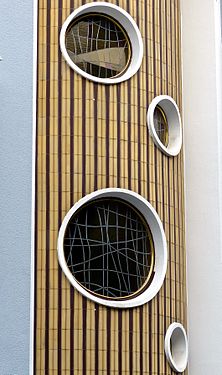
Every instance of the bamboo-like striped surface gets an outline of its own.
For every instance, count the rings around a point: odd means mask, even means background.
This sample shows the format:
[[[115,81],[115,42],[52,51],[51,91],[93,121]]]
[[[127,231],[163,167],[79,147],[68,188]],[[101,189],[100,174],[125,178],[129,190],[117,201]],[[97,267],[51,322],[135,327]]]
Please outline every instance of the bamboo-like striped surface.
[[[127,82],[111,86],[99,85],[84,79],[72,71],[62,57],[59,46],[59,33],[63,22],[70,13],[85,2],[80,0],[39,0],[38,41],[36,167],[35,242],[35,321],[34,344],[34,373],[39,375],[56,374],[69,375],[112,374],[127,375],[168,375],[173,373],[166,360],[164,353],[164,337],[169,324],[176,320],[186,325],[186,292],[184,230],[183,153],[174,158],[168,158],[157,149],[149,135],[146,122],[146,115],[149,104],[155,95],[168,94],[175,99],[181,109],[180,4],[179,0],[117,0],[110,1],[128,11],[138,24],[144,41],[144,59],[139,72]],[[158,295],[150,302],[141,307],[128,310],[109,309],[95,304],[81,296],[68,282],[58,264],[57,251],[57,236],[63,218],[72,205],[87,193],[106,187],[119,187],[134,190],[149,200],[156,209],[162,219],[167,238],[169,258],[166,279]]]

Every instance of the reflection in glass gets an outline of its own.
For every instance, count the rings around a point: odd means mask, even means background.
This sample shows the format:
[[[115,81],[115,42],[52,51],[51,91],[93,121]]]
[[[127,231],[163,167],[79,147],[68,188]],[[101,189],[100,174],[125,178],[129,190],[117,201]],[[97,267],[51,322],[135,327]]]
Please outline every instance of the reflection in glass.
[[[129,64],[131,52],[129,40],[123,28],[114,20],[104,15],[94,14],[96,15],[86,15],[74,21],[70,26],[66,34],[66,48],[70,58],[80,69],[93,76],[101,78],[110,78],[118,76],[122,74]]]

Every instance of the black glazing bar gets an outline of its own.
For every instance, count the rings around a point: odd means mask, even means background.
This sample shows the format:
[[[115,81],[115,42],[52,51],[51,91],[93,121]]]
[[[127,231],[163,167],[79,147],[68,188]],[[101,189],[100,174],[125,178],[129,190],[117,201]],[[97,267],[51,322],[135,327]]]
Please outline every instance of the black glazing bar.
[[[137,261],[133,258],[126,254],[125,253],[127,250],[127,248],[123,248],[124,253],[119,251],[118,250],[118,254],[124,257],[125,259],[128,258],[131,262],[136,263],[137,263]],[[106,253],[98,255],[94,257],[93,256],[93,260],[99,259],[107,255]],[[84,261],[86,263],[87,261],[84,256],[84,260],[81,262],[75,263],[76,266],[83,265],[84,265]],[[139,264],[142,268],[144,264],[143,263],[138,261],[138,265]],[[113,248],[115,249],[112,249],[113,252],[117,253],[117,249]],[[145,267],[147,268],[151,267],[149,266],[149,265]],[[106,243],[103,244],[106,245]],[[69,258],[70,260],[70,257]]]
[[[97,240],[80,237],[75,236],[74,239],[77,240],[81,240],[81,238],[84,242],[83,242],[82,246],[88,246],[89,241],[90,242],[92,247],[93,246],[97,246],[104,243],[99,240]],[[137,240],[137,239],[141,241],[148,238],[148,236],[145,232],[144,234],[137,238],[136,239],[134,238],[129,239],[129,236],[127,243],[136,242]],[[113,241],[110,243],[113,245],[119,245],[125,243],[125,241],[121,241],[117,242]],[[66,240],[73,240],[72,234],[70,234],[67,238],[66,236]],[[139,251],[138,249],[137,253],[140,254],[144,254],[144,251]],[[73,243],[72,247],[78,246]],[[78,225],[77,226],[76,224],[76,228],[77,228],[82,227]],[[129,252],[130,250],[134,251],[132,249],[128,247]],[[104,225],[102,228],[106,229],[106,227]],[[132,235],[133,231],[130,231],[132,238]],[[95,230],[95,228],[99,228],[101,227],[94,227]],[[71,245],[66,245],[65,243],[65,246],[69,246]],[[86,244],[84,244],[84,243],[86,240]],[[83,230],[84,226],[82,226]],[[121,229],[125,229],[124,227]],[[135,232],[136,234],[136,231]],[[94,245],[93,244],[94,242]]]

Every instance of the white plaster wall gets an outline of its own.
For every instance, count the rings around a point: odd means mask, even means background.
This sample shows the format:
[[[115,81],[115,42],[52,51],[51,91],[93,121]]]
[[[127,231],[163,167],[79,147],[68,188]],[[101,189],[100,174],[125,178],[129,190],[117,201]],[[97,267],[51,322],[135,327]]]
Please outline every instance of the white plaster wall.
[[[29,0],[0,0],[0,55],[3,59],[0,63],[0,224],[0,354],[0,375],[29,375],[30,337],[30,290],[31,268],[31,209],[32,187],[32,131],[33,123],[32,119],[33,43],[33,1]]]
[[[183,81],[185,148],[186,206],[186,235],[188,290],[189,350],[189,361],[190,375],[217,375],[222,374],[222,255],[221,236],[222,232],[221,213],[222,185],[221,175],[222,171],[221,106],[221,41],[219,27],[219,0],[181,0],[182,6]]]

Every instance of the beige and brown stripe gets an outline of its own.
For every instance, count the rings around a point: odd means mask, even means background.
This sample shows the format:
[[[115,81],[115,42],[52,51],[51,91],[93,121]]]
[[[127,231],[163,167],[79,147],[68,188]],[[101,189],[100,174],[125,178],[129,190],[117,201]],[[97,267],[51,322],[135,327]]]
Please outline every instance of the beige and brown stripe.
[[[180,2],[176,0],[116,0],[109,1],[128,11],[138,24],[144,43],[144,57],[140,70],[130,80],[117,85],[104,86],[86,80],[72,71],[62,57],[59,47],[59,33],[63,22],[71,12],[86,2],[79,0],[39,0],[38,34],[37,112],[36,153],[35,250],[35,324],[34,347],[34,371],[35,375],[56,374],[97,374],[169,375],[173,373],[164,356],[164,336],[167,328],[171,322],[178,321],[186,326],[186,292],[184,230],[183,155],[182,151],[176,158],[168,158],[155,147],[147,129],[146,114],[149,104],[156,95],[165,94],[171,95],[181,108]],[[71,286],[58,265],[57,252],[57,238],[60,225],[69,208],[83,196],[97,189],[106,187],[118,187],[131,189],[141,194],[155,207],[163,223],[167,238],[169,255],[167,275],[163,286],[157,296],[150,302],[138,308],[118,310],[97,305],[83,297]]]

